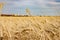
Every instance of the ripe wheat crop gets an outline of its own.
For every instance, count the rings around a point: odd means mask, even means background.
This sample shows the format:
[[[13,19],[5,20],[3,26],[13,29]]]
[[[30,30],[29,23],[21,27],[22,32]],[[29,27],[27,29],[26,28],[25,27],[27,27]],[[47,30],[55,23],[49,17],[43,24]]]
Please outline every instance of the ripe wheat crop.
[[[60,40],[60,17],[0,17],[0,40]]]

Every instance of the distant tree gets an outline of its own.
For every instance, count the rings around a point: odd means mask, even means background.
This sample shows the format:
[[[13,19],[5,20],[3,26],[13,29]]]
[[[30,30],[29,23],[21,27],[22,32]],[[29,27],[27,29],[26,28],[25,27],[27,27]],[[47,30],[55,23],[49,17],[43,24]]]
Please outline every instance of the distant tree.
[[[29,8],[26,8],[26,14],[29,16],[31,16]]]

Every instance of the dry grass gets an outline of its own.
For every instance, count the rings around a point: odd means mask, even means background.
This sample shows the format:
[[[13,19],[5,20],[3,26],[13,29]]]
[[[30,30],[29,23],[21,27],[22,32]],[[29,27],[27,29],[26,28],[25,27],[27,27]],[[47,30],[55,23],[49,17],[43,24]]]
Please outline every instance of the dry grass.
[[[0,40],[60,40],[60,17],[0,17]]]

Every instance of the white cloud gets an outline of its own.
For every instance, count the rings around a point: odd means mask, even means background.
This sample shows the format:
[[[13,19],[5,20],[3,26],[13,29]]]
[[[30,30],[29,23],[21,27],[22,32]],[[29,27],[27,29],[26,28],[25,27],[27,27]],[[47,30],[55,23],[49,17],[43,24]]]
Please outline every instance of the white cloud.
[[[20,6],[33,6],[34,5],[34,1],[30,0],[31,1],[27,0],[26,1],[16,2],[14,2],[15,5]]]
[[[43,7],[47,7],[47,1],[45,0],[21,0],[23,1],[15,2],[13,3],[17,6],[34,6]]]
[[[38,4],[41,5],[42,7],[49,7],[49,5],[50,5],[50,7],[52,8],[52,7],[57,7],[57,8],[60,8],[60,2],[57,2],[55,0],[36,0]],[[50,4],[48,5],[48,4]]]
[[[0,3],[2,1],[3,2],[12,3],[16,6],[33,6],[46,7],[50,7],[46,4],[54,5],[56,5],[60,4],[60,3],[59,3],[54,0],[17,0],[19,1],[15,0],[0,0]]]
[[[59,5],[60,3],[55,1],[56,0],[17,0],[19,1],[15,0],[3,0],[5,1],[1,0],[0,1],[1,3],[1,1],[14,4],[16,6],[35,6],[47,8],[47,6],[48,8],[50,4],[50,8],[51,7],[56,7],[54,6],[60,7]],[[47,4],[48,4],[49,4],[48,6]]]

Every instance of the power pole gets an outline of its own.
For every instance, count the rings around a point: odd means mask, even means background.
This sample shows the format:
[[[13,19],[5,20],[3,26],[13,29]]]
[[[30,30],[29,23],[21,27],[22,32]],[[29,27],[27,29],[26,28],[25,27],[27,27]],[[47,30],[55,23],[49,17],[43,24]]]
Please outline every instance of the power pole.
[[[30,11],[27,7],[26,9],[26,14],[29,16],[31,16]]]

